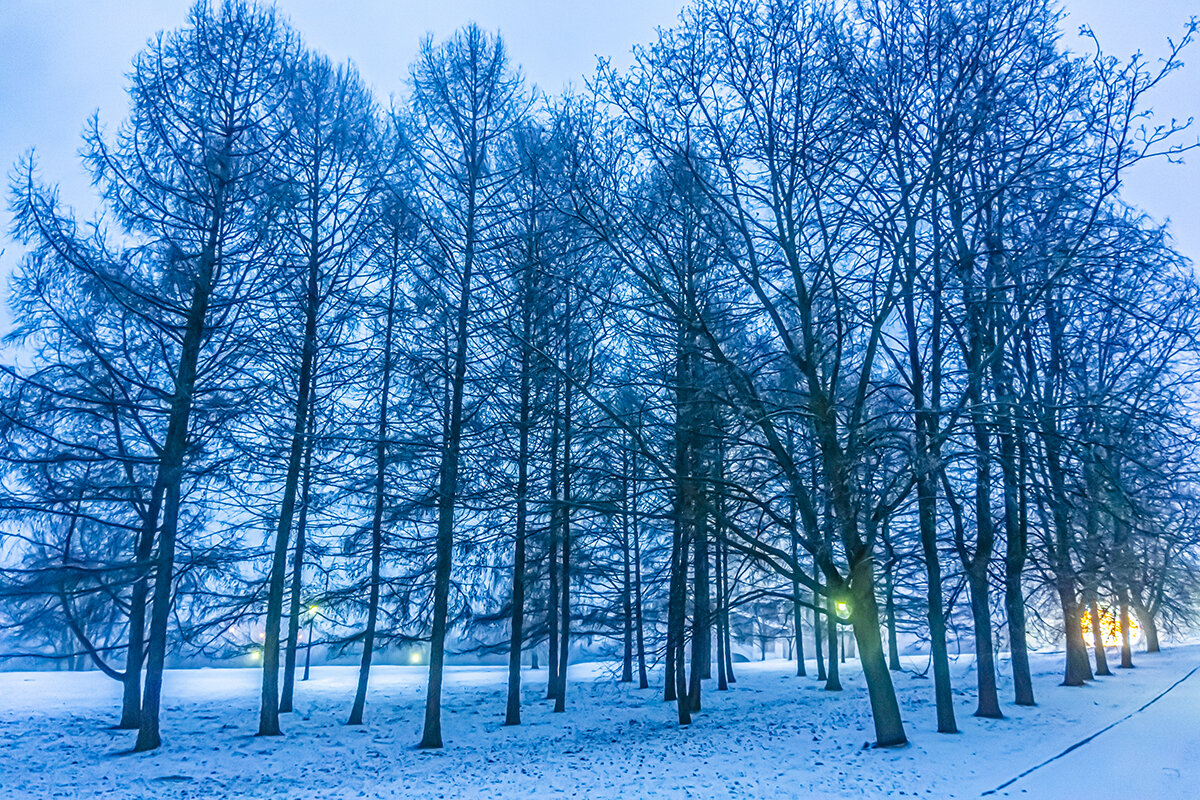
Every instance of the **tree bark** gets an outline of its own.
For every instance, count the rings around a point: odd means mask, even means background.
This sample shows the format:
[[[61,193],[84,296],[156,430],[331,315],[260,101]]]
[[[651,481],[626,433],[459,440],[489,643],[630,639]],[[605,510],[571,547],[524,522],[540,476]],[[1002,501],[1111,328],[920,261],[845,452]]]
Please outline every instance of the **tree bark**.
[[[1155,616],[1147,606],[1135,600],[1131,604],[1138,618],[1139,626],[1144,638],[1146,653],[1156,653],[1160,652],[1159,638]]]
[[[1097,599],[1094,589],[1090,595],[1088,602],[1096,664],[1095,675],[1100,676],[1109,676],[1113,674],[1108,667],[1101,625],[1101,616]]]
[[[851,576],[851,616],[861,664],[871,703],[877,748],[904,745],[907,741],[893,684],[883,654],[879,626],[879,618],[872,571],[873,563],[871,559],[859,559]]]
[[[890,558],[884,572],[885,582],[885,611],[888,636],[888,661],[889,669],[893,671],[900,671],[902,667],[899,656],[895,615],[895,598],[893,568],[893,563]]]
[[[1133,668],[1132,656],[1130,623],[1128,595],[1127,591],[1122,585],[1118,590],[1118,597],[1121,634],[1121,668],[1126,669]]]
[[[1080,605],[1076,597],[1073,581],[1068,577],[1060,577],[1057,582],[1057,588],[1063,615],[1066,644],[1066,662],[1063,686],[1081,686],[1093,678],[1083,635],[1079,611]]]
[[[828,644],[828,664],[827,677],[824,689],[828,691],[842,691],[839,672],[838,653],[839,634],[837,626],[836,602],[831,592],[826,598],[826,636]]]
[[[1000,462],[1003,485],[1006,544],[1005,549],[1005,607],[1009,636],[1010,657],[1013,676],[1015,703],[1019,706],[1035,706],[1035,701],[1029,660],[1022,576],[1028,552],[1028,514],[1024,483],[1027,472],[1025,461],[1025,448],[1017,438],[1011,410],[1016,401],[1007,379],[998,393],[1000,404]]]
[[[152,561],[154,538],[161,510],[164,492],[161,480],[156,479],[138,540],[135,555],[137,574],[131,594],[129,628],[126,663],[123,678],[122,711],[118,729],[135,730],[139,728],[141,714],[142,666],[145,659],[146,609],[149,592],[150,570],[153,565]]]
[[[281,734],[279,723],[279,644],[288,548],[302,464],[316,351],[317,314],[319,301],[318,275],[320,266],[314,232],[310,246],[305,304],[305,324],[303,334],[300,371],[288,463],[280,512],[275,533],[274,550],[269,580],[263,654],[263,673],[258,736],[276,736]]]
[[[975,716],[985,718],[1002,719],[1003,715],[999,705],[997,688],[993,638],[992,634],[987,571],[986,564],[981,564],[968,575],[968,586],[970,591],[977,662],[977,682],[979,695]]]
[[[621,597],[623,636],[621,683],[631,683],[633,678],[633,626],[631,548],[629,522],[629,455],[623,450],[622,456],[621,497],[621,527],[622,581]]]
[[[376,470],[374,485],[374,506],[371,531],[370,582],[369,590],[368,615],[355,697],[347,725],[362,725],[370,671],[375,643],[380,593],[383,534],[382,523],[386,498],[385,485],[387,462],[388,410],[392,369],[392,342],[396,300],[397,263],[399,259],[397,236],[393,232],[393,247],[389,280],[387,315],[385,329],[377,435],[375,444]]]
[[[731,623],[730,616],[730,600],[732,596],[732,589],[729,570],[729,548],[727,540],[722,536],[720,548],[722,579],[724,593],[722,619],[723,617],[724,639],[725,669],[727,682],[730,684],[737,683],[733,668]]]
[[[806,676],[806,669],[803,636],[803,613],[804,609],[801,597],[801,586],[798,574],[794,573],[792,581],[792,595],[793,629],[796,651],[796,675],[801,678]],[[799,534],[796,527],[796,516],[794,502],[790,506],[791,523],[790,538],[792,557],[796,565],[795,569],[799,571]]]
[[[987,251],[985,275],[979,276],[975,270],[975,253],[966,243],[961,231],[957,237],[967,328],[966,360],[969,374],[966,388],[975,455],[974,503],[975,507],[975,533],[974,552],[970,553],[963,537],[959,539],[958,550],[967,578],[972,610],[978,699],[975,717],[1003,719],[998,697],[988,575],[995,547],[995,527],[992,515],[991,498],[992,485],[991,402],[985,390],[990,374],[986,359],[996,348],[994,314],[998,299],[993,296],[994,286],[1003,280],[1003,244],[999,232],[1001,213],[990,200],[983,209],[987,228],[985,236]],[[950,205],[957,229],[962,230],[961,205],[953,201]]]
[[[522,300],[522,335],[519,385],[520,401],[518,432],[518,474],[516,490],[516,529],[515,533],[508,685],[505,725],[520,725],[521,656],[524,634],[526,548],[528,509],[528,464],[530,456],[531,396],[531,368],[532,354],[529,343],[532,333],[532,265],[526,268],[524,296]]]
[[[441,724],[441,689],[443,676],[453,549],[453,534],[463,417],[464,393],[467,365],[468,328],[475,249],[475,196],[473,191],[468,193],[467,236],[461,287],[457,311],[455,346],[449,415],[444,431],[445,438],[439,475],[438,508],[433,613],[426,703],[422,738],[417,746],[422,749],[438,749],[442,747]]]
[[[707,527],[701,514],[694,529],[692,552],[694,585],[692,631],[691,674],[689,686],[689,699],[692,712],[701,711],[702,681],[707,670],[711,675],[710,622],[708,568]]]
[[[669,593],[667,656],[667,681],[664,698],[668,702],[675,701],[677,705],[679,725],[689,725],[691,721],[690,705],[683,653],[684,648],[687,558],[688,548],[684,524],[677,524],[673,542],[671,573]]]
[[[907,216],[904,256],[906,268],[903,301],[914,412],[914,451],[919,533],[926,573],[927,618],[931,643],[931,657],[934,673],[937,731],[943,733],[957,733],[948,657],[937,526],[937,477],[940,473],[939,424],[937,408],[940,404],[942,357],[941,337],[943,321],[941,295],[944,291],[938,234],[934,233],[935,260],[933,266],[936,293],[930,330],[931,359],[928,394],[926,390],[926,374],[919,334],[915,293],[918,269],[915,248],[915,224],[910,211]]]
[[[558,560],[560,517],[562,506],[560,495],[559,454],[558,385],[556,381],[553,414],[551,425],[549,455],[550,459],[549,482],[549,492],[551,500],[549,534],[548,572],[549,594],[547,603],[548,657],[547,699],[555,699],[558,690],[559,660],[559,647],[558,642],[560,597]]]
[[[558,686],[555,698],[554,712],[560,713],[565,712],[565,701],[569,655],[570,633],[570,588],[571,582],[572,516],[571,511],[572,491],[573,389],[573,381],[569,378],[564,385],[562,492],[563,500],[560,515],[562,524],[561,533],[561,557],[562,563],[559,650],[559,665]],[[566,367],[570,372],[573,363],[571,298],[568,292],[565,319]]]
[[[726,669],[726,639],[724,621],[724,607],[725,601],[724,580],[722,564],[722,535],[718,532],[716,547],[716,559],[714,576],[715,582],[716,604],[716,647],[718,691],[727,691],[729,687]]]
[[[935,695],[938,733],[957,733],[957,728],[953,705],[953,697],[948,658],[945,617],[942,602],[940,559],[937,540],[936,491],[928,466],[920,469],[917,481],[919,525],[926,572],[927,616],[930,632],[932,661],[935,681]]]
[[[285,658],[283,684],[279,709],[280,713],[290,713],[293,709],[294,692],[303,586],[303,571],[311,482],[311,464],[314,445],[314,425],[315,385],[310,391],[306,442],[300,492],[300,508],[292,564],[292,579],[288,623],[288,634]]]
[[[814,587],[812,595],[812,618],[815,646],[815,651],[817,666],[817,681],[828,681],[828,676],[825,663],[825,650],[822,633],[822,621],[820,617],[820,611],[821,601],[819,589],[821,585],[821,575],[814,556],[813,562],[814,570]]]
[[[631,506],[631,529],[633,553],[634,585],[634,608],[639,680],[639,689],[649,689],[644,631],[642,591],[640,537],[638,508],[637,462],[635,449],[631,458],[631,470],[634,482],[632,489]]]
[[[190,414],[192,407],[201,344],[203,340],[218,249],[218,237],[223,217],[223,188],[218,188],[214,215],[200,259],[181,345],[181,352],[164,445],[160,461],[158,482],[164,487],[165,498],[155,570],[146,670],[140,719],[135,751],[142,752],[160,747],[159,718],[163,672],[165,663],[179,510]],[[224,152],[227,156],[229,145],[227,140]]]

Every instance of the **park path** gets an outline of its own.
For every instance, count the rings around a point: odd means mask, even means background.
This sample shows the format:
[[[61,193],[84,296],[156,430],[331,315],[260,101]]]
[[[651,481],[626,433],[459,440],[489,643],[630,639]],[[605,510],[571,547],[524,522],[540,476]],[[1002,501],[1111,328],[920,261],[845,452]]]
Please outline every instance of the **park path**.
[[[1061,800],[1200,800],[1200,666],[1192,666],[1144,705],[1124,718],[1078,742],[1066,751],[1032,768],[1021,777],[986,795],[1000,797],[1051,798]]]

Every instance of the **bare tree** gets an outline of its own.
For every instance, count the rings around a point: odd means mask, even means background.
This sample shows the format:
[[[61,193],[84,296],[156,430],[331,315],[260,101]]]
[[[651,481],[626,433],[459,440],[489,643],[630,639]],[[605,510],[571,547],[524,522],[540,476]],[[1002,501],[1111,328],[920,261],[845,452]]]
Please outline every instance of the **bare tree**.
[[[480,291],[474,282],[488,251],[491,233],[503,209],[503,189],[512,172],[498,166],[504,139],[511,135],[527,108],[520,75],[509,70],[506,52],[500,40],[471,25],[438,46],[426,38],[413,70],[411,111],[401,130],[421,173],[418,216],[429,238],[432,278],[427,282],[449,312],[450,371],[440,457],[435,574],[427,703],[421,748],[442,747],[440,703],[454,540],[454,521],[472,317],[472,298]]]

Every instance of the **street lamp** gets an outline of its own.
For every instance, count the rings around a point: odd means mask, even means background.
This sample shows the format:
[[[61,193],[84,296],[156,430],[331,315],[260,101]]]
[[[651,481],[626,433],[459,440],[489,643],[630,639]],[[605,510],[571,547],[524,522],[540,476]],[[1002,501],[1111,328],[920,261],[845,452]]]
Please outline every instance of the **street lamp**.
[[[313,625],[320,608],[315,604],[309,606],[308,611],[309,616],[307,637],[305,666],[302,681],[309,681],[310,673],[311,652],[312,644]]]
[[[848,600],[840,600],[835,603],[835,608],[838,621],[844,623],[848,621],[851,613],[850,605]],[[837,627],[838,632],[840,656],[842,663],[846,662],[847,641],[847,631],[841,627]]]

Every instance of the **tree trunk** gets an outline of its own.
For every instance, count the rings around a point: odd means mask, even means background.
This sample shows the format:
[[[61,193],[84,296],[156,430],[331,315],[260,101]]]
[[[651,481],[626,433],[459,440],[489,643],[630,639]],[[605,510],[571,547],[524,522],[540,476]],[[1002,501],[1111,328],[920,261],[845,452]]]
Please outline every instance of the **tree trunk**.
[[[1131,604],[1139,622],[1139,626],[1144,638],[1146,653],[1156,653],[1160,652],[1158,632],[1155,617],[1148,607],[1136,600],[1132,600]]]
[[[1146,653],[1156,653],[1160,652],[1159,640],[1156,622],[1152,617],[1148,616],[1142,623],[1142,627],[1146,641]]]
[[[1049,349],[1049,358],[1040,405],[1040,431],[1046,470],[1050,486],[1050,509],[1049,518],[1052,523],[1049,558],[1062,611],[1066,652],[1063,686],[1080,686],[1093,677],[1082,632],[1075,588],[1075,571],[1072,559],[1073,530],[1069,513],[1070,502],[1066,486],[1067,478],[1061,450],[1064,440],[1058,425],[1059,405],[1053,401],[1057,394],[1056,389],[1065,370],[1065,327],[1060,310],[1048,295],[1044,300]]]
[[[554,712],[565,713],[565,700],[569,655],[570,631],[570,605],[572,525],[571,505],[573,417],[573,382],[569,377],[564,386],[564,396],[562,490],[563,501],[560,516],[562,522],[561,539],[562,572],[561,581],[561,608],[559,616],[561,628],[559,639],[559,673],[558,688],[555,698]],[[566,351],[566,367],[570,371],[573,363],[571,299],[568,292],[565,319]]]
[[[918,509],[921,544],[925,562],[927,601],[927,616],[930,633],[932,662],[935,682],[935,695],[938,733],[954,733],[958,731],[955,717],[946,636],[946,625],[942,596],[940,562],[937,537],[936,498],[936,488],[930,468],[928,464],[921,468],[917,479]],[[926,458],[930,458],[932,454],[926,453]]]
[[[639,689],[649,689],[644,632],[640,544],[640,534],[637,502],[638,490],[636,480],[637,472],[636,449],[631,459],[632,463],[631,469],[635,482],[632,488],[632,502],[631,530],[633,551],[635,628],[638,660]]]
[[[179,482],[173,480],[167,486],[164,520],[159,539],[158,567],[155,578],[145,681],[143,689],[142,711],[134,751],[141,752],[156,749],[161,743],[159,728],[159,715],[170,603],[172,590],[173,560],[180,493]]]
[[[674,651],[674,645],[676,637],[674,626],[675,612],[670,603],[671,593],[669,589],[668,596],[668,624],[665,644],[663,702],[673,702],[677,700],[675,673],[676,662]]]
[[[372,526],[372,539],[368,615],[364,638],[355,696],[347,725],[361,725],[363,721],[370,671],[375,643],[379,607],[382,531],[383,479],[384,465],[381,455],[377,468],[376,508]]]
[[[869,559],[859,559],[851,576],[851,614],[855,638],[871,704],[877,747],[903,746],[907,741],[890,673],[884,659],[872,570],[873,562]]]
[[[985,275],[976,274],[975,252],[965,246],[963,236],[958,236],[962,284],[967,326],[967,344],[965,356],[969,373],[966,390],[974,442],[975,468],[974,494],[975,516],[975,544],[973,554],[969,554],[965,541],[959,540],[958,549],[967,577],[972,610],[978,699],[975,717],[1003,719],[998,698],[990,604],[988,574],[995,547],[995,530],[991,504],[992,476],[991,409],[995,406],[985,389],[991,373],[985,357],[996,349],[994,316],[998,298],[993,297],[994,285],[1002,280],[1003,260],[1003,243],[999,233],[1001,212],[989,202],[985,207],[987,256]],[[956,218],[959,214],[957,204],[951,203]]]
[[[621,498],[621,526],[622,583],[621,596],[623,635],[622,666],[621,683],[631,683],[633,678],[633,624],[631,551],[629,517],[629,458],[627,452],[622,452]]]
[[[294,692],[303,586],[303,571],[311,482],[311,464],[314,445],[315,423],[313,409],[315,402],[315,385],[310,391],[307,433],[300,493],[300,509],[293,555],[292,578],[283,684],[279,709],[280,713],[290,713],[293,709]]]
[[[385,502],[385,483],[387,458],[388,409],[392,368],[392,341],[396,299],[396,275],[399,257],[397,240],[394,232],[391,272],[389,278],[389,295],[385,331],[380,400],[376,444],[376,470],[374,486],[374,507],[371,531],[371,552],[368,615],[355,698],[347,725],[362,725],[377,626],[381,576],[381,562],[383,537],[382,524]]]
[[[998,699],[994,651],[994,643],[992,635],[987,570],[987,562],[968,573],[968,581],[974,625],[978,693],[978,701],[975,716],[984,718],[997,719],[1003,718]]]
[[[167,644],[178,520],[189,423],[199,359],[216,262],[217,238],[223,216],[222,190],[217,192],[217,208],[200,261],[184,332],[166,436],[160,461],[158,482],[164,487],[165,498],[155,571],[145,680],[138,736],[134,750],[140,752],[156,749],[161,743],[159,724],[162,682]]]
[[[316,351],[317,315],[319,300],[318,274],[319,262],[314,244],[309,257],[302,353],[288,463],[280,512],[275,533],[274,550],[269,580],[263,654],[263,673],[258,736],[274,736],[281,734],[279,723],[279,644],[288,548],[302,464]]]
[[[1054,527],[1052,551],[1051,555],[1056,587],[1062,611],[1066,653],[1063,686],[1080,686],[1093,678],[1082,631],[1070,552],[1070,523],[1065,505],[1066,499],[1065,483],[1057,450],[1057,434],[1052,427],[1047,426],[1050,432],[1045,438],[1045,449],[1052,486],[1051,511]]]
[[[1081,686],[1093,677],[1085,643],[1079,613],[1079,604],[1076,599],[1073,581],[1068,577],[1059,577],[1057,587],[1063,614],[1066,643],[1066,662],[1063,686]]]
[[[667,652],[668,664],[665,701],[676,701],[679,725],[689,725],[691,721],[690,706],[683,653],[684,649],[687,558],[688,547],[683,524],[677,524],[673,543],[672,564],[669,593],[669,608]]]
[[[728,678],[726,670],[726,639],[724,623],[724,606],[725,602],[724,581],[722,562],[722,534],[718,532],[716,547],[716,559],[714,576],[715,582],[716,606],[716,647],[718,691],[728,691]]]
[[[562,504],[560,496],[559,455],[558,386],[556,382],[553,415],[551,424],[549,454],[550,461],[549,480],[549,493],[551,500],[549,534],[548,574],[549,592],[547,607],[548,653],[547,699],[555,699],[558,690],[559,658],[559,647],[558,642],[560,597],[558,557],[559,541],[559,517],[562,512]]]
[[[667,655],[664,685],[664,701],[678,701],[680,724],[690,724],[690,703],[683,651],[685,641],[688,553],[700,507],[698,485],[696,419],[693,340],[687,321],[679,320],[675,356],[674,455],[675,470],[672,502],[673,532],[668,608]]]
[[[1101,616],[1095,591],[1093,590],[1090,595],[1088,603],[1096,663],[1095,675],[1100,676],[1109,676],[1113,674],[1108,667],[1107,659],[1101,626]]]
[[[677,663],[675,649],[678,642],[682,642],[683,637],[682,628],[684,615],[680,598],[682,584],[679,563],[681,547],[683,537],[681,532],[683,525],[677,513],[673,529],[672,546],[669,579],[667,616],[667,632],[665,646],[663,702],[673,702],[678,699],[676,673]]]
[[[821,583],[821,574],[814,556],[814,581],[816,585],[812,595],[812,617],[817,667],[817,680],[822,681],[828,680],[825,662],[825,649],[823,644],[822,627],[820,612],[821,600],[819,590]]]
[[[888,662],[890,671],[900,671],[902,667],[899,656],[898,649],[897,631],[895,615],[895,598],[893,569],[894,569],[893,561],[889,559],[885,572],[885,611],[888,636]]]
[[[1080,615],[1087,614],[1091,629],[1096,663],[1095,676],[1112,676],[1108,666],[1098,601],[1098,590],[1101,554],[1100,529],[1101,482],[1100,465],[1093,449],[1088,447],[1083,458],[1084,500],[1086,506],[1084,528],[1086,554],[1083,560],[1082,593]],[[1093,426],[1089,414],[1084,429],[1084,438],[1090,440]],[[1119,561],[1119,555],[1114,560]]]
[[[131,594],[129,628],[126,663],[123,678],[122,711],[118,729],[135,730],[139,728],[141,715],[142,667],[145,656],[145,627],[146,607],[149,591],[149,572],[152,565],[153,546],[164,493],[161,481],[156,479],[149,504],[138,539],[135,555],[137,574]]]
[[[725,671],[727,682],[730,684],[737,683],[733,668],[731,623],[730,616],[730,601],[732,594],[728,562],[729,558],[729,549],[727,541],[722,537],[720,549],[722,580],[724,591],[724,598],[722,602],[723,612],[722,611],[724,634]]]
[[[837,626],[836,604],[831,592],[826,598],[826,630],[828,645],[828,668],[825,691],[842,691],[839,674],[838,655],[839,632]]]
[[[438,510],[433,613],[426,703],[422,738],[417,746],[422,749],[442,748],[441,723],[441,687],[443,678],[449,595],[453,552],[453,530],[459,466],[467,360],[468,328],[474,256],[474,193],[469,193],[466,228],[467,237],[461,288],[457,312],[455,350],[449,414],[444,431],[445,440],[439,477]]]
[[[801,597],[801,586],[798,574],[794,573],[792,583],[793,631],[796,649],[796,675],[801,678],[806,676],[806,669],[803,636],[803,613],[804,609]],[[799,536],[796,526],[796,516],[793,502],[791,508],[791,529],[790,533],[792,557],[796,565],[795,569],[799,571]]]
[[[709,637],[710,625],[707,530],[702,512],[698,517],[694,531],[692,552],[694,584],[692,630],[691,675],[689,686],[689,698],[692,712],[701,711],[702,680],[707,672],[711,673],[711,653]]]
[[[516,490],[516,524],[514,554],[507,703],[505,725],[520,725],[521,655],[524,635],[525,587],[528,487],[528,464],[530,456],[531,368],[532,355],[528,343],[532,334],[532,305],[530,268],[525,277],[527,290],[522,302],[522,342],[521,347],[518,464],[518,474]]]
[[[727,576],[725,567],[726,535],[722,523],[725,511],[722,491],[719,488],[716,500],[718,510],[716,527],[714,572],[716,605],[716,627],[718,678],[718,691],[727,691],[729,687],[729,670],[727,666],[729,661],[728,608]],[[724,480],[724,445],[718,444],[718,475],[722,484]]]
[[[1133,668],[1131,642],[1129,607],[1127,590],[1122,586],[1118,588],[1118,597],[1121,634],[1121,668],[1126,669]]]
[[[931,657],[934,673],[937,731],[943,733],[957,733],[948,657],[937,528],[937,478],[940,462],[938,409],[941,399],[942,349],[941,340],[943,317],[940,295],[942,288],[942,267],[939,254],[940,249],[936,231],[934,240],[935,260],[933,267],[936,292],[930,335],[931,360],[927,395],[925,365],[922,361],[915,293],[918,269],[913,233],[915,226],[910,212],[906,227],[904,302],[914,420],[915,477],[917,497],[919,533],[926,573],[927,616],[931,645]]]
[[[1009,400],[1008,404],[1002,403],[1000,446],[1000,460],[1003,483],[1006,541],[1005,558],[1005,607],[1009,636],[1010,656],[1013,675],[1015,702],[1017,706],[1035,706],[1035,700],[1029,661],[1022,576],[1028,552],[1028,516],[1024,482],[1026,475],[1025,448],[1017,442],[1012,423],[1012,416],[1008,409],[1016,400]],[[1001,391],[1002,399],[1012,398],[1011,391]]]

